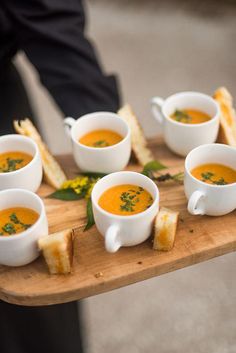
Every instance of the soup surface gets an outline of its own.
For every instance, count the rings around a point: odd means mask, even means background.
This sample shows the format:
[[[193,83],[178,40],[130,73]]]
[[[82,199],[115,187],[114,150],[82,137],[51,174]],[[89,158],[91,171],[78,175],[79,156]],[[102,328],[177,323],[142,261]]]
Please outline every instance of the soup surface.
[[[111,130],[95,130],[93,131],[88,133],[83,136],[79,139],[79,142],[84,145],[91,147],[100,148],[102,148],[114,145],[120,142],[123,138],[121,135]]]
[[[210,120],[212,118],[208,115],[200,111],[191,109],[186,109],[182,110],[176,110],[170,117],[175,121],[187,124],[196,124],[203,123]]]
[[[0,236],[5,236],[14,235],[20,233],[24,231],[30,227],[37,221],[39,217],[38,213],[33,210],[28,208],[18,207],[13,207],[15,208],[11,208],[5,209],[0,211]]]
[[[100,198],[98,203],[100,207],[110,213],[118,215],[122,215],[127,216],[136,214],[144,211],[152,205],[153,201],[151,194],[141,187],[135,185],[126,184],[122,185],[118,185],[110,188],[103,193]]]
[[[191,172],[194,177],[200,180],[209,184],[218,185],[225,185],[230,184],[236,182],[236,170],[233,169],[227,166],[225,166],[221,164],[205,164],[194,168]]]
[[[28,164],[33,158],[32,156],[26,153],[22,152],[14,151],[12,151],[10,152],[1,153],[0,156],[0,173],[2,173],[11,172],[22,168]]]

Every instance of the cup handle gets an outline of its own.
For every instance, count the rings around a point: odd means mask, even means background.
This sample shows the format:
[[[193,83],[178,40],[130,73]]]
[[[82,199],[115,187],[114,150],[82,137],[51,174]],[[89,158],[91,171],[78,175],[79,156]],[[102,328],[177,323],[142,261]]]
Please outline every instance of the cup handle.
[[[196,190],[191,196],[188,202],[188,210],[190,214],[195,215],[204,215],[205,213],[205,209],[203,201],[200,206],[199,201],[204,199],[205,198],[205,194],[202,192],[198,190]]]
[[[108,252],[113,253],[117,251],[121,246],[122,245],[121,242],[119,235],[119,227],[116,225],[111,225],[107,230],[105,236],[105,247]]]
[[[161,126],[163,124],[163,120],[162,107],[164,103],[165,102],[163,98],[159,97],[153,97],[151,100],[151,109],[154,117],[158,122]]]
[[[66,134],[70,137],[71,137],[71,135],[70,131],[74,124],[75,124],[76,120],[74,118],[70,117],[66,117],[63,122]]]

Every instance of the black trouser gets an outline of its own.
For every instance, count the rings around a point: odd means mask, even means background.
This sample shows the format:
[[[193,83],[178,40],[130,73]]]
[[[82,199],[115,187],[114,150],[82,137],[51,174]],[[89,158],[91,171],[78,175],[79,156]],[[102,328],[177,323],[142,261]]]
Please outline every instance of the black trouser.
[[[29,307],[13,305],[0,301],[0,352],[5,353],[82,353],[82,344],[78,313],[79,305],[75,302],[49,306],[39,307]]]
[[[82,345],[79,318],[79,305],[75,302],[68,303],[44,307],[26,307],[13,305],[0,301],[0,353],[79,353],[83,352]],[[27,116],[32,120],[33,116],[29,102],[22,82],[18,73],[12,64],[9,64],[4,70],[0,76],[0,135],[13,132],[12,123],[13,118],[21,118]]]

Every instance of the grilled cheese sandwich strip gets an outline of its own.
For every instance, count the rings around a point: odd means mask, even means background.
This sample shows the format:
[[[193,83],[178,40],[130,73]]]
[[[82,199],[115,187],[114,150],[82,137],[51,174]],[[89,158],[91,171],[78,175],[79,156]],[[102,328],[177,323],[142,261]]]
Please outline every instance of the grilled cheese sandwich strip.
[[[162,207],[159,212],[155,220],[154,227],[154,236],[153,249],[163,251],[168,251],[172,249],[174,245],[175,238],[177,227],[179,213],[164,207]]]
[[[46,145],[42,140],[40,135],[32,123],[29,119],[23,119],[25,120],[14,121],[14,128],[19,134],[27,136],[31,138],[35,141],[39,148],[41,156],[43,166],[45,181],[54,188],[59,189],[66,179],[66,176],[59,164],[49,151]]]
[[[118,114],[128,125],[131,131],[131,137],[132,149],[136,158],[137,158],[138,162],[143,166],[149,162],[154,160],[155,159],[151,151],[147,146],[147,141],[145,137],[142,129],[139,123],[137,118],[131,108],[130,105],[127,104],[121,108],[118,112]]]
[[[215,100],[219,103],[221,113],[220,120],[220,128],[218,138],[218,142],[230,145],[236,147],[236,120],[235,111],[233,107],[233,99],[231,95],[228,90],[224,87],[220,87],[222,88],[217,89],[214,94],[213,96]]]
[[[67,230],[51,234],[43,237],[38,240],[38,247],[42,252],[45,260],[48,266],[50,274],[67,274],[71,272],[73,259],[73,232],[70,228],[69,230]]]

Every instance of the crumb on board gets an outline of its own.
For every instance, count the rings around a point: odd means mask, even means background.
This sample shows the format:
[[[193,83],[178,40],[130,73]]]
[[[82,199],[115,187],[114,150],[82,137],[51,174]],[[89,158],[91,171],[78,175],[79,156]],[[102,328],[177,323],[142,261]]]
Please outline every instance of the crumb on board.
[[[195,230],[191,229],[190,228],[189,233],[193,233],[194,231]]]
[[[141,265],[142,263],[142,261],[138,261],[137,264]]]
[[[104,276],[102,272],[99,272],[94,275],[96,277],[94,278],[99,278]]]

